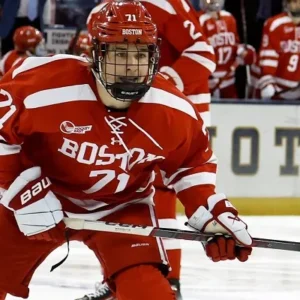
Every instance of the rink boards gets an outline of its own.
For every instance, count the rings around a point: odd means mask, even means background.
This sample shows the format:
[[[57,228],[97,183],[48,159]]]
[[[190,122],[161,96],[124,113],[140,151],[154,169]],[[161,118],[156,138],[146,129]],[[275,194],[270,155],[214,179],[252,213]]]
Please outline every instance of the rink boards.
[[[299,175],[300,153],[300,103],[293,101],[283,104],[279,101],[272,102],[252,101],[216,101],[211,105],[212,125],[210,129],[212,146],[219,160],[217,190],[226,194],[243,214],[268,214],[272,215],[293,214],[300,214],[300,186]]]

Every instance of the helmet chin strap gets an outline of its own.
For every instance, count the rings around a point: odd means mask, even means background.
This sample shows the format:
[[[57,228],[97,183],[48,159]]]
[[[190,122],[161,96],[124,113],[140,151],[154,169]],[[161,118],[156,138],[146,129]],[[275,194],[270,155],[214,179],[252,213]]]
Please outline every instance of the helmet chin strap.
[[[114,83],[109,86],[109,89],[111,93],[114,97],[120,101],[130,102],[138,100],[143,97],[146,92],[148,91],[149,87],[144,85],[136,85],[129,83]]]
[[[149,89],[150,87],[145,84],[135,85],[134,83],[126,82],[122,82],[118,83],[118,82],[104,86],[99,74],[92,68],[92,71],[97,81],[106,91],[108,95],[114,99],[114,101],[123,102],[131,102],[136,101],[142,98]]]
[[[100,79],[98,77],[96,72],[92,69],[92,71],[96,80],[97,90],[101,100],[103,104],[107,107],[109,107],[115,109],[125,109],[129,107],[131,103],[132,102],[126,101],[121,101],[114,98],[107,90],[104,86]]]

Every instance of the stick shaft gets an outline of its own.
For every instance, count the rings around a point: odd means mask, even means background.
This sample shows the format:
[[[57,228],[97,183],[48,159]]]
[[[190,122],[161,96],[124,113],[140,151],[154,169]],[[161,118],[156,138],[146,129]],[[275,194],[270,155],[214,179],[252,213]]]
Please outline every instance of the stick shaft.
[[[64,218],[64,222],[68,228],[78,230],[92,230],[96,231],[129,234],[158,237],[163,238],[169,238],[186,240],[206,242],[209,237],[213,237],[213,234],[208,234],[195,231],[180,230],[178,229],[162,228],[147,226],[130,224],[114,223],[110,222],[96,221],[85,220],[73,218]],[[300,243],[297,242],[257,238],[253,238],[253,247],[274,249],[292,251],[300,251]]]

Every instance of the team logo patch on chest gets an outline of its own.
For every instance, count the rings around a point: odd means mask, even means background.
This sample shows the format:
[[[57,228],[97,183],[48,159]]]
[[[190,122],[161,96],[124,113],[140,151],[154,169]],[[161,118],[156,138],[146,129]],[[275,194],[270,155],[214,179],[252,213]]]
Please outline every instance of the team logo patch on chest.
[[[60,130],[64,133],[67,134],[84,134],[92,129],[92,125],[82,126],[76,126],[70,121],[63,121],[60,126]]]

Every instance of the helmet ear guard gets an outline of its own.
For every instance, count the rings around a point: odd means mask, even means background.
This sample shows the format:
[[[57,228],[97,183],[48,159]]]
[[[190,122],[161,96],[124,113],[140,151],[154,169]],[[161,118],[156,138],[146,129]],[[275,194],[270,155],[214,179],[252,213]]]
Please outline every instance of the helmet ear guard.
[[[158,71],[159,56],[159,46],[160,42],[157,37],[157,29],[145,7],[138,0],[114,0],[103,6],[90,19],[88,28],[92,37],[92,70],[98,81],[100,81],[110,95],[116,99],[122,101],[133,101],[138,100],[144,96],[151,86],[153,80]],[[116,62],[116,57],[114,63],[114,74],[109,74],[107,70],[112,71],[112,64],[107,58],[110,53],[117,50],[111,49],[111,45],[122,45],[122,47],[127,47],[125,63]],[[146,62],[140,58],[139,54],[146,51],[138,49],[143,45],[147,47],[147,51],[148,61]],[[128,64],[128,55],[135,56],[137,54],[136,64]],[[137,68],[137,75],[133,75],[128,73],[129,68]],[[119,70],[122,66],[126,74],[117,74],[117,67]],[[135,45],[135,50],[129,50],[130,45]],[[112,82],[108,81],[107,77],[116,79]]]

